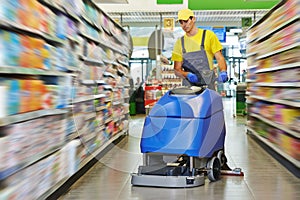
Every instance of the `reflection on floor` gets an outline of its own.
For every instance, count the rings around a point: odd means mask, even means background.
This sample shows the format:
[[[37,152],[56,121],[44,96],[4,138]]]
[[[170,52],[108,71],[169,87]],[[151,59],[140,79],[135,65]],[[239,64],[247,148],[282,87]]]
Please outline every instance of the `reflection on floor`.
[[[79,180],[72,187],[61,199],[111,199],[133,200],[168,199],[177,200],[190,199],[201,199],[254,200],[284,199],[288,200],[293,199],[300,199],[300,180],[293,175],[261,148],[250,136],[245,133],[245,126],[246,118],[241,116],[233,117],[234,111],[234,98],[223,98],[227,133],[225,147],[229,165],[231,168],[238,167],[242,168],[245,174],[245,177],[229,176],[223,176],[218,182],[210,182],[207,178],[204,186],[192,188],[182,188],[178,189],[170,188],[138,187],[133,187],[130,182],[131,179],[130,172],[137,172],[137,168],[142,162],[142,155],[139,147],[140,137],[145,115],[140,115],[131,117],[130,124],[130,131],[129,135],[110,151],[91,169]]]

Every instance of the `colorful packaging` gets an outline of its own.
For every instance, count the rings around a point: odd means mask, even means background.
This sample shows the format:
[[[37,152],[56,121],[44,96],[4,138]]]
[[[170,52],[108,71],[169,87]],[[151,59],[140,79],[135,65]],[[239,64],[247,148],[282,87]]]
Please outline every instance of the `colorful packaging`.
[[[30,110],[29,105],[31,96],[30,92],[31,88],[30,85],[30,81],[28,80],[20,80],[20,111],[21,113],[28,112]]]
[[[11,79],[6,81],[8,91],[7,89],[7,114],[9,115],[13,115],[18,113],[19,112],[20,104],[20,85],[18,80]]]

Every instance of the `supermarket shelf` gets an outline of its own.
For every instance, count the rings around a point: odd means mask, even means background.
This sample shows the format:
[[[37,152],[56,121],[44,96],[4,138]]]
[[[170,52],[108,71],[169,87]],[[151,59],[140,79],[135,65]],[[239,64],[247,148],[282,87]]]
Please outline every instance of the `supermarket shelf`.
[[[85,118],[84,116],[85,120],[86,121],[87,121],[91,119],[96,118],[96,113],[94,112],[88,114],[84,114]]]
[[[79,17],[82,19],[96,30],[99,31],[103,32],[103,28],[102,30],[101,26],[99,26],[94,22],[91,20],[86,16],[84,15],[86,14],[83,14]]]
[[[66,142],[73,140],[79,137],[79,135],[77,131],[76,131],[72,133],[67,135],[66,138]]]
[[[257,39],[258,38],[254,38],[252,39],[247,41],[247,44],[250,44],[256,41]],[[250,35],[250,37],[251,37],[251,36]],[[249,57],[250,57],[250,56],[249,55]]]
[[[21,163],[19,163],[15,166],[6,170],[2,171],[0,171],[0,181],[2,181],[14,174],[33,164],[37,162],[43,158],[56,152],[60,149],[61,149],[62,145],[63,144],[61,144],[57,146],[47,150],[41,153],[35,155],[27,159]]]
[[[70,8],[68,8],[63,5],[63,8],[66,14],[71,18],[78,22],[80,22],[80,18],[76,15],[78,14],[76,14],[72,11],[68,9]]]
[[[249,96],[252,94],[251,92],[247,91],[244,93]]]
[[[261,18],[252,24],[248,29],[249,30],[256,26],[257,26],[262,23],[266,21],[272,13],[280,7],[285,4],[285,1],[280,1],[279,3],[274,6]]]
[[[112,36],[112,35],[109,29],[103,25],[101,23],[101,27],[106,34],[110,36]]]
[[[123,119],[125,117],[119,116],[115,117],[113,119],[114,122],[117,122]]]
[[[65,10],[60,6],[54,2],[53,2],[49,0],[38,0],[39,2],[51,9],[57,12],[64,13],[65,13]]]
[[[115,106],[120,105],[122,103],[119,101],[113,101],[112,105]]]
[[[96,1],[90,1],[97,9],[107,17],[110,21],[111,22],[117,27],[123,31],[125,31],[123,27],[113,19],[99,7],[99,5],[94,2]]]
[[[106,98],[106,95],[104,94],[98,94],[93,96],[95,97],[93,98],[97,99],[102,98]]]
[[[250,97],[261,100],[270,102],[275,103],[287,105],[300,108],[300,102],[295,102],[287,100],[275,99],[271,99],[264,97],[254,95]]]
[[[250,79],[246,79],[246,82],[249,83],[255,83],[256,81],[257,80]]]
[[[130,84],[126,84],[126,85],[123,86],[126,87],[128,88],[129,86],[130,88]]]
[[[93,139],[95,139],[97,135],[92,133],[89,134],[84,136],[81,136],[80,138],[84,144],[85,143],[86,143]]]
[[[103,66],[104,64],[104,62],[100,60],[89,58],[85,56],[79,55],[81,56],[79,56],[81,60],[82,60],[86,63],[89,63],[95,65],[95,64],[98,65]]]
[[[300,62],[296,62],[296,63],[287,64],[273,67],[262,69],[257,70],[255,73],[259,73],[270,72],[278,70],[286,69],[297,68],[295,67],[300,67]]]
[[[80,44],[79,40],[72,36],[68,35],[67,34],[66,38],[73,42],[77,44]]]
[[[104,130],[105,128],[105,126],[103,125],[101,125],[96,128],[99,130]]]
[[[45,110],[40,110],[24,113],[9,116],[3,117],[5,118],[0,118],[0,126],[6,126],[11,124],[20,122],[25,121],[31,120],[36,118],[45,117],[43,116],[58,115],[65,114],[69,111],[58,109],[49,109]]]
[[[248,104],[253,104],[253,102],[252,101],[247,99],[246,102]]]
[[[37,199],[43,200],[41,199],[53,199],[55,198],[50,198],[52,194],[54,196],[61,193],[62,192],[64,192],[66,188],[63,186],[68,187],[70,186],[66,186],[74,183],[78,178],[79,177],[76,177],[77,173],[84,173],[84,170],[87,170],[86,166],[91,162],[94,158],[101,157],[101,153],[105,151],[108,147],[116,141],[117,141],[123,136],[125,132],[123,131],[113,137],[107,141],[102,145],[94,152],[93,152],[85,159],[80,163],[79,168],[76,173],[69,177],[64,178],[58,182],[58,183],[53,186],[46,192]]]
[[[104,85],[104,89],[106,90],[110,90],[113,91],[113,89],[111,85]]]
[[[118,34],[120,35],[116,35],[112,34],[112,35],[116,40],[117,41],[121,44],[124,45],[129,45],[125,43],[124,44],[124,39],[122,35]]]
[[[103,80],[96,80],[96,83],[100,85],[106,85],[107,83]]]
[[[102,40],[100,38],[98,39],[94,37],[88,35],[88,34],[81,32],[77,33],[82,37],[94,43],[99,46],[101,46],[105,48],[111,49],[112,51],[117,52],[121,54],[126,55],[126,54],[118,49],[114,48],[115,47],[110,46],[103,42],[99,42]]]
[[[86,85],[94,85],[97,83],[93,80],[81,80],[81,84]]]
[[[103,62],[106,64],[112,64],[113,61],[105,59],[103,59]]]
[[[299,46],[300,46],[300,42],[295,43],[293,44],[282,48],[271,52],[263,55],[259,56],[256,58],[257,60],[269,57],[276,54],[284,52],[288,50],[290,50]]]
[[[112,98],[107,98],[106,97],[105,102],[111,102],[112,100]]]
[[[104,106],[99,106],[101,107],[97,107],[96,110],[96,111],[100,111],[106,109],[108,107]]]
[[[88,35],[88,34],[81,32],[77,33],[82,37],[86,39],[91,42],[95,42],[93,43],[98,44],[100,43],[99,40],[99,39],[93,37]]]
[[[66,9],[53,1],[47,0],[37,0],[41,3],[49,8],[56,13],[57,12],[61,13],[71,18],[72,19],[76,20],[77,22],[81,20],[74,14],[72,14],[74,13],[67,10],[69,9]]]
[[[108,48],[114,51],[123,55],[127,55],[127,54],[120,50],[115,48],[116,47],[110,46],[106,43],[105,44],[103,39],[102,41],[104,42],[100,42],[99,45],[103,47]]]
[[[45,40],[47,42],[53,44],[62,45],[64,41],[54,36],[52,36],[48,34],[44,33],[41,31],[25,26],[21,24],[19,24],[15,22],[3,19],[0,19],[0,26],[3,27],[4,27],[10,30],[22,32],[22,33],[34,35],[40,38]]]
[[[101,153],[101,152],[111,144],[120,137],[125,134],[125,131],[123,131],[119,132],[119,133],[115,135],[107,141],[94,152],[91,152],[89,156],[81,162],[79,166],[79,171],[82,168],[93,159],[98,157],[97,156]]]
[[[279,129],[284,131],[292,136],[297,138],[300,139],[300,133],[299,133],[295,131],[291,130],[285,126],[278,123],[276,123],[259,115],[252,113],[251,112],[250,116],[254,117],[266,123]]]
[[[68,71],[72,71],[77,72],[82,70],[78,67],[72,66],[66,66],[66,69],[70,70]],[[68,74],[69,74],[69,73],[68,72]]]
[[[272,30],[266,34],[258,38],[257,39],[258,43],[259,42],[267,38],[275,33],[288,26],[294,23],[300,19],[300,14],[299,16],[295,16],[292,18],[291,18],[279,26]]]
[[[115,75],[111,74],[113,73],[108,72],[104,72],[103,75],[105,77],[110,77],[115,79],[116,78]]]
[[[119,66],[119,63],[114,61],[111,63],[116,66]]]
[[[87,96],[79,97],[75,98],[72,102],[73,104],[78,103],[84,102],[87,101],[94,100],[95,99],[94,95],[89,95]]]
[[[114,120],[112,119],[114,118],[110,117],[106,119],[104,123],[106,124]]]
[[[129,63],[123,61],[119,59],[117,61],[121,64],[125,66],[125,67],[129,67]]]
[[[246,58],[248,58],[256,55],[258,53],[256,52],[252,52],[254,53],[250,53],[246,55]]]
[[[71,74],[69,73],[57,71],[53,71],[33,68],[28,68],[17,66],[0,66],[0,73],[3,74],[15,74],[30,75],[34,75],[51,76],[67,76]]]
[[[252,69],[258,67],[258,65],[251,65],[246,68],[248,69]]]
[[[57,183],[53,186],[47,191],[45,193],[38,197],[38,200],[43,200],[48,199],[46,198],[50,196],[50,195],[61,187],[62,187],[62,186],[69,178],[70,177],[66,177],[64,178]]]
[[[264,138],[257,133],[256,131],[249,127],[247,127],[247,130],[251,132],[250,133],[258,139],[269,147],[277,153],[282,156],[297,167],[298,168],[300,168],[300,162],[295,159],[286,153],[284,152],[278,147],[274,144],[269,141],[265,138]]]
[[[272,87],[300,87],[300,82],[285,82],[281,83],[269,82],[258,82],[260,83],[255,83],[255,86],[259,86]]]

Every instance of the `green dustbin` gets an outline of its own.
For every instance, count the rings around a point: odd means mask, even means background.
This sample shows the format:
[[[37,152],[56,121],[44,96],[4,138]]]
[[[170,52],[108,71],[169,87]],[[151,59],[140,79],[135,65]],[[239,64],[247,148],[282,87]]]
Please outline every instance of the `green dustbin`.
[[[136,115],[136,102],[130,102],[129,107],[129,111],[130,115]]]
[[[242,83],[237,85],[236,94],[236,115],[245,115],[246,113],[246,86],[247,88],[246,84]]]

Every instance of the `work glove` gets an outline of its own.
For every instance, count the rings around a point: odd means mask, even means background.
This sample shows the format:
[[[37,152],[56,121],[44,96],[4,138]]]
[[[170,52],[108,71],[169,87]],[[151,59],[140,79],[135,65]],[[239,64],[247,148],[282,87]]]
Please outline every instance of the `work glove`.
[[[228,81],[228,76],[226,71],[223,71],[219,73],[218,81],[221,82],[225,83],[226,82]]]
[[[199,82],[198,77],[194,74],[189,72],[187,75],[187,79],[192,83],[196,83]]]

